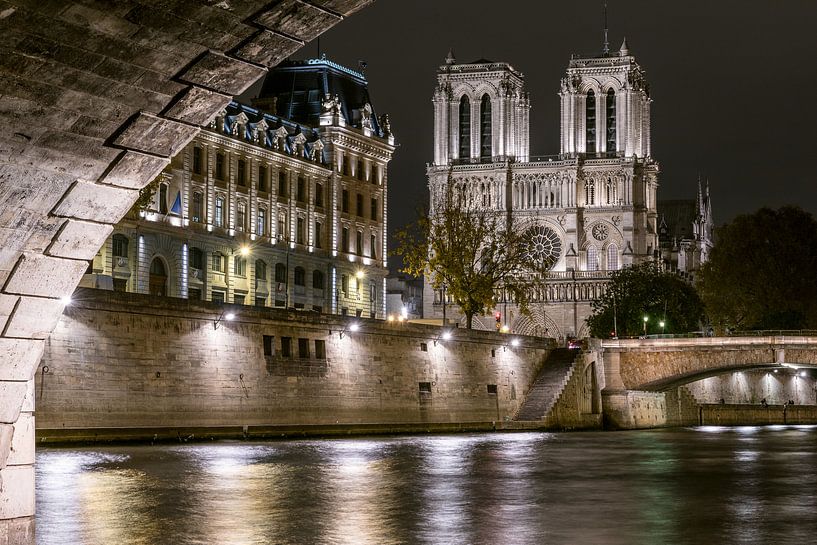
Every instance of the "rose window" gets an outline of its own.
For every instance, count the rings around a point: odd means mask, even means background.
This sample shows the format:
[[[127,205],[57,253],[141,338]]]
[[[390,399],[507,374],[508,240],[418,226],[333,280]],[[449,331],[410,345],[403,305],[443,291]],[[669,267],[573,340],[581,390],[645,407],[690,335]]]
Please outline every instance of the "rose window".
[[[535,226],[530,228],[526,232],[526,238],[528,242],[528,253],[531,258],[544,264],[549,268],[553,266],[558,260],[561,255],[562,245],[560,238],[552,229],[544,226]]]
[[[595,239],[599,241],[603,241],[607,239],[609,233],[607,225],[603,223],[598,223],[592,227],[592,235]]]

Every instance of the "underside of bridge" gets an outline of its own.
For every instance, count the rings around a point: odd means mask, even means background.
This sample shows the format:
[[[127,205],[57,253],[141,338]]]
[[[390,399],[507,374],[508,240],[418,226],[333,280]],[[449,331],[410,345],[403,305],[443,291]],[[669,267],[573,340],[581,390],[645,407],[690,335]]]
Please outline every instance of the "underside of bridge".
[[[0,524],[0,543],[33,543],[34,483],[34,375],[46,339],[61,315],[64,304],[112,228],[134,204],[139,192],[225,105],[295,50],[374,0],[8,0],[0,3],[0,250]]]

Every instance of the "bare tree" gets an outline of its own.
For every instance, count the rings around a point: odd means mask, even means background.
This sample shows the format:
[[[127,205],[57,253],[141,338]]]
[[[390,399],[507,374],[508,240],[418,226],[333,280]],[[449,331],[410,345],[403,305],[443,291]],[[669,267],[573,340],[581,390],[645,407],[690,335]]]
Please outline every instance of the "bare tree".
[[[446,195],[436,203],[436,208],[429,213],[421,212],[418,220],[397,233],[397,254],[403,258],[403,271],[416,276],[424,275],[435,290],[444,287],[465,316],[467,329],[471,329],[474,316],[483,314],[496,305],[496,291],[504,290],[517,304],[521,312],[527,313],[530,294],[541,286],[552,263],[533,258],[529,241],[525,234],[503,210],[493,210],[475,205],[463,192],[454,190],[449,183]]]

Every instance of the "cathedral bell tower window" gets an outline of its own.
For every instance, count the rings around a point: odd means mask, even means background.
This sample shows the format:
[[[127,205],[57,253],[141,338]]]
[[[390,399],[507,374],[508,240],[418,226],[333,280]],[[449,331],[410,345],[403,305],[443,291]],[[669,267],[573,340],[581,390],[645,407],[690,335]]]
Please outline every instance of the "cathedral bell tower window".
[[[490,97],[486,94],[482,96],[480,107],[480,126],[481,158],[492,158],[492,125],[491,102]]]
[[[606,98],[606,126],[607,138],[606,151],[609,153],[614,153],[617,151],[616,140],[616,96],[613,89],[609,89]]]
[[[460,100],[459,109],[459,155],[460,159],[467,159],[471,157],[470,148],[471,114],[470,109],[470,101],[467,96],[463,96]]]
[[[587,94],[586,101],[586,153],[596,153],[596,98],[593,90],[589,90]]]

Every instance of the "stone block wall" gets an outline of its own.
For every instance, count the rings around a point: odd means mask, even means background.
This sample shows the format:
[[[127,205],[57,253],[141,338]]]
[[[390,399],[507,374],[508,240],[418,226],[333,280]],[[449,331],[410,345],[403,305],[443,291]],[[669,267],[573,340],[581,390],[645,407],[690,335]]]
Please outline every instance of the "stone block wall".
[[[487,332],[455,330],[451,340],[435,342],[441,331],[438,327],[365,320],[236,305],[221,306],[178,299],[80,289],[45,345],[44,355],[36,375],[37,423],[40,435],[66,428],[127,428],[257,426],[307,426],[344,424],[488,422],[505,420],[514,414],[552,346],[538,339],[524,338],[518,349],[507,346],[510,336]],[[236,313],[235,319],[216,322],[223,311]],[[353,321],[361,325],[356,333],[347,329]]]
[[[812,371],[805,371],[805,376],[800,376],[800,371],[785,368],[780,370],[745,371],[711,377],[691,383],[687,387],[699,404],[718,404],[722,400],[727,404],[760,404],[764,398],[769,405],[782,405],[791,400],[797,405],[817,405],[817,382]]]

